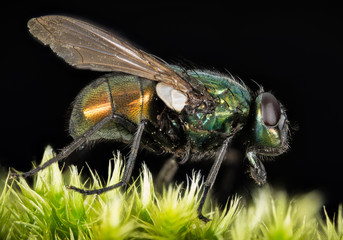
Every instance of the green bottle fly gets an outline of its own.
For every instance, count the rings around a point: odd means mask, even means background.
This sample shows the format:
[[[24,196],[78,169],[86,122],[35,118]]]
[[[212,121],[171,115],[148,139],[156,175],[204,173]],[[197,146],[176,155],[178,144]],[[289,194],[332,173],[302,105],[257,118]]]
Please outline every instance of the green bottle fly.
[[[117,184],[104,188],[93,190],[80,189],[69,185],[69,188],[84,194],[99,194],[127,184],[130,179],[139,147],[144,147],[155,152],[168,152],[181,162],[213,158],[213,165],[204,184],[204,190],[198,209],[199,219],[209,221],[202,213],[202,208],[208,193],[213,185],[222,162],[232,144],[239,145],[251,165],[251,177],[260,185],[266,182],[266,172],[261,160],[266,157],[280,155],[288,149],[288,121],[283,105],[270,93],[262,90],[255,95],[241,82],[227,75],[200,69],[185,69],[179,66],[169,65],[101,28],[80,20],[64,16],[51,15],[32,19],[27,23],[31,34],[54,51],[57,55],[75,68],[106,72],[111,72],[89,84],[79,93],[74,102],[69,125],[70,135],[75,139],[53,158],[41,166],[19,175],[25,177],[30,176],[45,168],[54,162],[62,160],[89,141],[107,139],[131,144],[131,151],[125,167],[122,180]]]

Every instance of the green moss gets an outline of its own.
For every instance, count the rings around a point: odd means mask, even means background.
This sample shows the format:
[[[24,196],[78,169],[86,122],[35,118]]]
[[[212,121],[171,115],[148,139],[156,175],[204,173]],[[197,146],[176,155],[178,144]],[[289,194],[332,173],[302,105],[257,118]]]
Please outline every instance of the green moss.
[[[245,239],[343,239],[343,218],[342,207],[340,207],[334,220],[330,220],[325,211],[326,216],[323,221],[319,216],[322,208],[320,195],[314,192],[291,198],[284,192],[271,189],[267,186],[256,191],[252,203],[244,205],[239,197],[232,197],[225,206],[221,207],[215,205],[211,207],[209,200],[204,213],[213,220],[206,224],[197,218],[197,208],[202,189],[201,175],[194,173],[185,183],[168,187],[160,194],[154,191],[153,179],[147,167],[143,164],[141,174],[125,191],[118,189],[99,195],[84,196],[76,192],[68,190],[64,185],[73,185],[77,187],[83,187],[87,184],[82,179],[76,168],[72,166],[62,174],[56,163],[38,174],[34,177],[33,187],[29,186],[24,178],[13,182],[7,178],[0,184],[2,188],[0,198],[0,239]],[[118,182],[121,176],[123,168],[123,162],[119,154],[109,164],[109,175],[106,185],[111,185]],[[90,188],[100,188],[102,184],[97,174],[91,171]],[[44,153],[43,163],[53,156],[52,150],[49,146]]]

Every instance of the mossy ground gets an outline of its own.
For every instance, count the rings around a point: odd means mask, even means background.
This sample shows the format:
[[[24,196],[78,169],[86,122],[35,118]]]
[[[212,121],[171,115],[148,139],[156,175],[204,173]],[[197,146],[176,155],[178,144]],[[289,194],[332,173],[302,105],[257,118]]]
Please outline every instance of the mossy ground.
[[[325,213],[325,220],[319,216],[325,211],[322,206],[320,194],[314,192],[290,198],[284,191],[276,191],[267,186],[256,190],[254,200],[246,206],[238,196],[231,197],[225,206],[217,206],[208,201],[203,214],[213,219],[206,224],[197,218],[197,208],[202,189],[202,176],[195,173],[185,183],[171,186],[158,193],[154,190],[153,179],[147,167],[143,164],[141,174],[126,190],[113,190],[100,195],[84,196],[76,192],[68,190],[64,185],[72,185],[80,187],[100,188],[102,184],[97,174],[91,171],[92,176],[89,181],[83,182],[78,170],[73,166],[62,174],[57,164],[53,165],[37,174],[34,178],[34,185],[30,187],[24,178],[14,181],[4,177],[1,185],[0,206],[0,239],[240,239],[244,240],[253,239],[343,239],[343,219],[342,206],[338,210],[335,219],[330,219]],[[119,155],[110,161],[108,179],[105,185],[110,185],[119,181],[123,168],[123,161]],[[43,162],[53,157],[52,149],[48,147],[45,152]]]

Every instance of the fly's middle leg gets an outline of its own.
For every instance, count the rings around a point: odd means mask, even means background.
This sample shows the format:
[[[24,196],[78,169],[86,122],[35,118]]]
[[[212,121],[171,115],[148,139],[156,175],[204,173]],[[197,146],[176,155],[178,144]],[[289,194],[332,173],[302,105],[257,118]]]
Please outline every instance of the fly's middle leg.
[[[134,136],[130,153],[128,160],[125,166],[125,168],[122,179],[117,183],[113,185],[106,187],[103,188],[90,190],[78,188],[73,186],[68,186],[69,189],[79,192],[86,195],[101,194],[103,193],[119,187],[125,186],[127,184],[131,177],[135,162],[140,145],[142,136],[147,120],[142,120],[140,124],[139,123],[138,128]]]

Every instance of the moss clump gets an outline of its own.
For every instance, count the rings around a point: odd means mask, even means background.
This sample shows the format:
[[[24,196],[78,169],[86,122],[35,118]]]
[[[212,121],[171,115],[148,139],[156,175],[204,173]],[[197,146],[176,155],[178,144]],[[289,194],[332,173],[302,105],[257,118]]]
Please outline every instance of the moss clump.
[[[99,195],[84,196],[76,192],[68,190],[64,185],[73,185],[77,187],[84,187],[87,181],[83,182],[75,166],[70,167],[63,175],[56,163],[48,168],[38,173],[34,178],[34,184],[31,188],[23,178],[16,181],[3,180],[3,187],[0,197],[0,239],[245,239],[343,239],[343,219],[341,206],[333,222],[327,215],[325,221],[318,217],[321,208],[321,199],[318,193],[310,193],[290,199],[284,192],[271,190],[268,186],[256,191],[254,199],[251,204],[244,206],[239,197],[232,197],[224,207],[217,206],[207,207],[203,212],[213,220],[206,224],[197,218],[197,209],[202,189],[201,174],[194,174],[185,183],[168,187],[160,194],[154,191],[153,180],[148,168],[143,164],[141,174],[125,191],[118,189]],[[123,170],[123,162],[119,154],[109,164],[109,175],[106,185],[111,185],[119,181]],[[91,171],[91,188],[100,188],[102,184],[97,174]],[[52,149],[47,147],[42,162],[49,160],[53,155]]]

